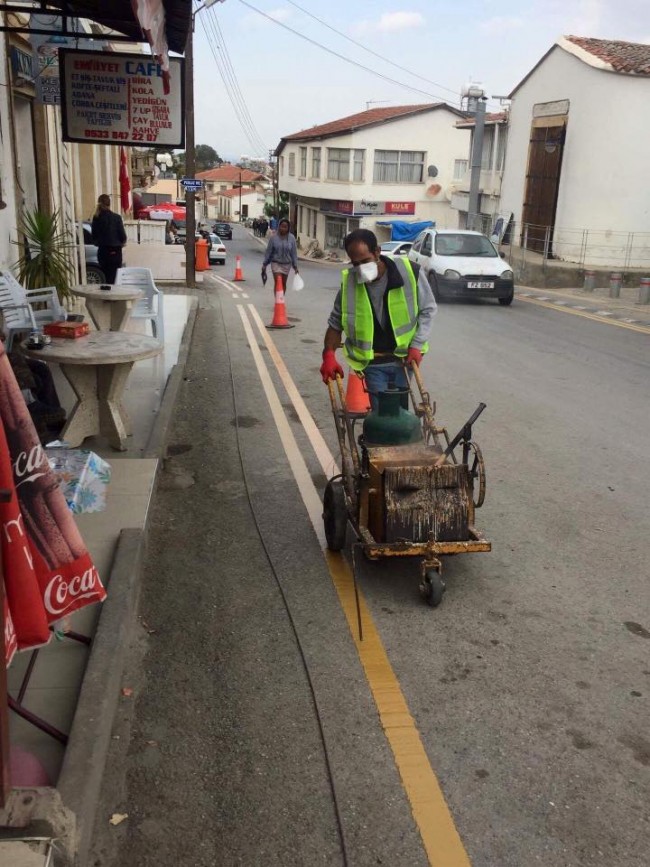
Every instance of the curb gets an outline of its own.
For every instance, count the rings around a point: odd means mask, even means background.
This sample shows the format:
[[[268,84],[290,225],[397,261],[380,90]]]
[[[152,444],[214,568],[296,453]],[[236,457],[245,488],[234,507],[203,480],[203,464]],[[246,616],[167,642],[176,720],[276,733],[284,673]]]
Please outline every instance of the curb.
[[[108,586],[109,592],[101,612],[84,675],[67,747],[57,785],[63,802],[76,816],[75,864],[85,867],[92,838],[93,827],[111,738],[111,733],[119,699],[119,689],[131,635],[135,623],[140,589],[140,573],[145,551],[145,532],[139,529],[123,529],[119,537]]]
[[[164,458],[169,425],[183,377],[191,343],[198,310],[198,299],[195,295],[192,299],[190,310],[179,348],[177,363],[173,367],[168,378],[162,398],[160,407],[150,435],[143,452],[143,458]]]
[[[650,325],[650,306],[627,303],[625,299],[612,299],[580,290],[563,289],[541,289],[520,285],[515,288],[515,295],[544,298],[560,307],[573,307],[591,312],[610,311],[604,315],[611,315],[614,319],[618,318],[643,325]]]

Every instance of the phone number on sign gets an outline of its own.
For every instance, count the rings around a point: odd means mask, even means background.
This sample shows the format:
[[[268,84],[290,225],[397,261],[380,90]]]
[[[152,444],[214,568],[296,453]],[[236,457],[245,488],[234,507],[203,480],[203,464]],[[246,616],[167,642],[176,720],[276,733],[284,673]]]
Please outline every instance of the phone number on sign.
[[[84,136],[88,138],[102,139],[123,140],[154,142],[158,139],[158,132],[152,132],[146,133],[140,130],[135,130],[130,133],[117,131],[99,130],[85,129]]]

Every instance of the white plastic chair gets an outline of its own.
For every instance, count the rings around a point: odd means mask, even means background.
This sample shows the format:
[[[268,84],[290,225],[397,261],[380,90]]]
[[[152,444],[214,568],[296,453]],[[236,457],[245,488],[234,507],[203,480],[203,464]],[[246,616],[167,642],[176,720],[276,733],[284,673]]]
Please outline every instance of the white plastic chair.
[[[118,269],[115,285],[133,287],[139,289],[144,293],[144,297],[135,302],[131,315],[135,319],[151,319],[153,335],[164,344],[163,298],[163,294],[155,285],[151,269],[142,267],[125,267]]]
[[[6,334],[6,350],[11,351],[14,334],[35,330],[50,322],[61,321],[67,319],[67,311],[61,304],[55,287],[49,287],[30,290],[26,290],[9,271],[0,271],[0,308],[3,316],[4,330]],[[34,309],[33,304],[38,304],[40,309]]]

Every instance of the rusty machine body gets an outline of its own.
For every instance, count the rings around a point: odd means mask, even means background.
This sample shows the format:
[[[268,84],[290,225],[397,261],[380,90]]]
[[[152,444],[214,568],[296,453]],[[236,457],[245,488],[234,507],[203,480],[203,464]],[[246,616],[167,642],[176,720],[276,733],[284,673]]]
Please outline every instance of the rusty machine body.
[[[441,603],[445,587],[442,577],[441,556],[491,551],[491,544],[475,526],[475,514],[485,498],[485,469],[480,449],[472,440],[472,426],[485,407],[482,403],[456,436],[450,440],[446,429],[437,425],[435,419],[436,408],[424,386],[417,365],[413,365],[413,379],[417,387],[417,395],[409,378],[408,398],[421,423],[421,441],[405,445],[375,446],[355,437],[355,422],[364,416],[348,412],[341,378],[328,384],[333,413],[341,452],[341,474],[330,479],[325,490],[323,515],[328,548],[339,551],[345,546],[347,525],[349,521],[366,556],[373,560],[388,557],[419,557],[421,561],[420,591],[428,603],[434,607]]]

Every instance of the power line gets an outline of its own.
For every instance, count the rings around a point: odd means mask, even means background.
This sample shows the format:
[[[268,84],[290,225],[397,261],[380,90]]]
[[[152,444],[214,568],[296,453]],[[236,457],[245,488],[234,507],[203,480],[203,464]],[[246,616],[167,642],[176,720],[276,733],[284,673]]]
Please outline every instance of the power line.
[[[255,127],[240,89],[232,65],[228,66],[228,60],[223,45],[223,37],[217,29],[218,23],[214,17],[209,14],[207,17],[214,42],[210,46],[229,98],[242,128],[251,146],[256,152],[263,144],[261,138]],[[210,14],[214,10],[207,10]]]
[[[267,147],[257,129],[254,123],[239,83],[227,46],[227,42],[223,34],[215,8],[209,10],[212,14],[214,25],[218,34],[221,52],[225,62],[225,66],[231,80],[235,93],[247,119],[258,146],[257,150],[261,154],[265,153]]]
[[[324,20],[315,15],[292,0],[285,0],[291,5],[311,18],[354,45],[362,49],[386,63],[414,77],[454,94],[458,99],[458,91],[454,90],[421,75],[392,61],[385,56],[373,50],[334,27]]]
[[[243,98],[236,90],[232,83],[232,73],[227,68],[220,48],[218,35],[211,17],[205,15],[200,18],[211,51],[228,97],[240,126],[252,148],[257,152],[262,146],[262,141],[254,126]],[[208,13],[213,10],[207,9]]]
[[[239,0],[240,3],[268,20],[315,46],[338,58],[350,64],[399,87],[418,93],[427,97],[447,102],[447,98],[418,88],[404,83],[387,76],[327,47],[313,39],[303,34],[271,16],[254,6],[246,0]]]

